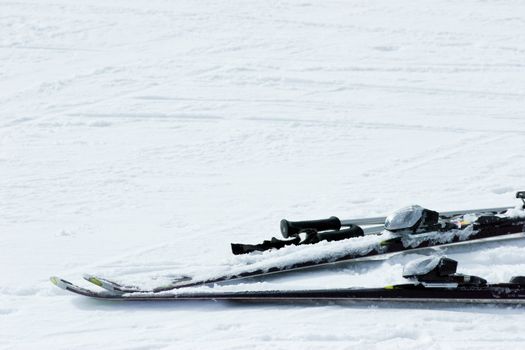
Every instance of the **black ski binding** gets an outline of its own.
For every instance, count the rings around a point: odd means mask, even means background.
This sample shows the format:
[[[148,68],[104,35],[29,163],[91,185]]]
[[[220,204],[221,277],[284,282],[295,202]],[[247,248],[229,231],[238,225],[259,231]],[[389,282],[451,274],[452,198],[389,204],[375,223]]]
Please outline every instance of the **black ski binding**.
[[[406,265],[403,271],[403,277],[409,279],[414,280],[428,287],[432,287],[433,284],[441,287],[443,284],[466,285],[472,285],[479,286],[486,285],[487,281],[481,277],[461,274],[456,274],[458,262],[452,259],[444,257],[438,257],[433,257],[420,259],[413,261]]]
[[[525,191],[518,191],[516,194],[516,198],[521,199],[522,199],[523,204],[522,205],[522,209],[525,209]]]

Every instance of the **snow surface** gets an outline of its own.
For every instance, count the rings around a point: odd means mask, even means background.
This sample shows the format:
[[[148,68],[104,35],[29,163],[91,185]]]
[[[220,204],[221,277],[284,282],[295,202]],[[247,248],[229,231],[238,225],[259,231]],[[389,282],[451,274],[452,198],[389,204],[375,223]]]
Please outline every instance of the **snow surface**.
[[[524,190],[525,130],[525,3],[518,1],[242,1],[99,1],[34,1],[0,3],[0,307],[0,349],[171,349],[194,348],[239,349],[349,349],[358,348],[497,349],[521,347],[525,336],[524,309],[515,307],[324,303],[251,305],[214,302],[144,303],[103,303],[68,294],[49,284],[48,277],[55,274],[82,284],[83,272],[97,272],[108,276],[173,275],[223,262],[230,256],[229,242],[255,243],[278,233],[280,219],[379,216],[414,202],[437,211],[512,205],[515,190]],[[414,254],[261,280],[251,288],[284,288],[374,286],[400,282],[403,264],[422,255]],[[525,272],[525,240],[511,240],[440,250],[460,262],[457,272],[478,275],[496,283]]]

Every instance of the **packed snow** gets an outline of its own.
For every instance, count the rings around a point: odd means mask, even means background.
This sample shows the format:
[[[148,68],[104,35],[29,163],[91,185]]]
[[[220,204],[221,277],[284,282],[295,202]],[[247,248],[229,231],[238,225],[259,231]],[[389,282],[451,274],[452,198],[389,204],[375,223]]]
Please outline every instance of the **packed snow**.
[[[438,211],[515,205],[514,192],[525,189],[525,3],[518,1],[304,1],[141,1],[100,1],[30,0],[0,3],[0,269],[0,349],[199,349],[351,349],[355,348],[450,349],[502,349],[523,347],[525,318],[522,307],[424,304],[346,304],[342,303],[244,304],[213,302],[106,303],[77,296],[54,287],[48,279],[53,274],[92,288],[81,276],[86,272],[138,281],[146,277],[157,282],[196,271],[224,266],[231,258],[229,242],[255,243],[279,234],[279,220],[386,216],[391,211],[414,203]],[[217,288],[287,289],[385,285],[402,282],[402,265],[422,256],[422,252],[242,282]],[[495,282],[507,281],[514,275],[525,275],[525,238],[438,249],[435,254],[459,260],[458,272],[477,275]]]

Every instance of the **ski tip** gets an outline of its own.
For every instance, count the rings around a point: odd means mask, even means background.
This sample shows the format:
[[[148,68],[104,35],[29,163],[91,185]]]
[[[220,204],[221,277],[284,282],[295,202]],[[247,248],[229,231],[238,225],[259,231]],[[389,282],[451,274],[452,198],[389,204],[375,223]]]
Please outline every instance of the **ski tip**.
[[[126,291],[123,291],[119,285],[113,282],[105,280],[104,278],[100,278],[92,275],[86,274],[84,274],[83,277],[85,280],[99,287],[114,293],[121,294],[125,292]]]
[[[67,284],[66,281],[65,281],[58,277],[54,276],[53,275],[50,279],[51,283],[52,283],[56,286],[62,289],[66,290],[67,288],[66,289]]]
[[[100,287],[103,287],[104,285],[104,284],[101,280],[94,276],[85,274],[87,275],[84,275],[83,278],[87,281]]]

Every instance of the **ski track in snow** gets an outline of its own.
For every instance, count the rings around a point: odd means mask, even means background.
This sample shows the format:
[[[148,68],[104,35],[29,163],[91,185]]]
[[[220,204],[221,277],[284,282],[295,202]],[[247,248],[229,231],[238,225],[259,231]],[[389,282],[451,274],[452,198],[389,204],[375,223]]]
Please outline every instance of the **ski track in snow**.
[[[279,219],[378,216],[412,202],[437,210],[513,205],[513,192],[524,189],[525,131],[525,5],[518,1],[429,1],[420,6],[408,1],[220,1],[100,1],[6,1],[0,4],[0,257],[3,284],[0,288],[0,349],[56,349],[203,349],[351,349],[355,348],[502,349],[522,347],[525,327],[522,307],[319,303],[259,305],[215,302],[103,303],[70,295],[53,287],[46,278],[56,274],[80,283],[83,272],[94,272],[127,280],[175,275],[229,261],[229,242],[258,242],[278,234]],[[374,286],[400,282],[402,266],[419,254],[397,255],[388,260],[358,263],[264,279],[219,288],[284,288]],[[459,270],[499,282],[525,272],[525,239],[437,250],[459,260]]]

